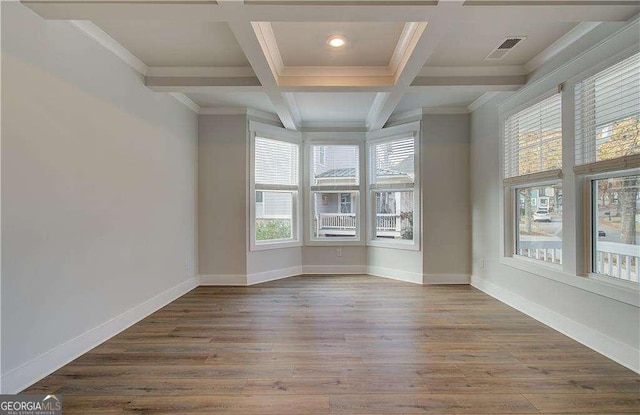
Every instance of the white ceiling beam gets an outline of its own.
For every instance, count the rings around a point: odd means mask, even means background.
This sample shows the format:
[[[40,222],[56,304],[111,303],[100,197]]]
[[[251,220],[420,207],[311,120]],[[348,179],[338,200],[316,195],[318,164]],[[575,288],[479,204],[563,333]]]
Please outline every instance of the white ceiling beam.
[[[279,117],[286,129],[298,130],[294,113],[290,107],[288,102],[278,88],[277,82],[266,56],[263,53],[261,45],[259,40],[250,21],[237,21],[228,23],[230,27],[262,86],[264,91],[268,96],[274,106]]]
[[[437,5],[411,5],[406,2],[353,2],[343,5],[338,4],[320,5],[314,2],[299,2],[293,5],[286,2],[275,2],[271,4],[248,2],[219,2],[204,0],[177,0],[145,2],[137,1],[121,1],[87,0],[80,1],[58,0],[26,0],[22,2],[46,19],[77,20],[128,20],[212,22],[251,21],[297,21],[320,22],[340,21],[363,22],[397,22],[433,21],[441,19],[442,5],[453,1],[443,0]],[[556,22],[576,21],[581,22],[625,22],[637,9],[637,1],[594,2],[587,4],[580,2],[548,2],[543,5],[538,2],[522,1],[499,4],[494,2],[468,3],[454,16],[447,16],[450,23],[491,20],[497,18],[509,20],[515,24],[535,21]]]
[[[366,125],[369,130],[377,130],[382,128],[393,112],[417,75],[424,66],[429,57],[435,50],[447,33],[451,30],[449,24],[436,21],[429,23],[417,42],[413,49],[413,53],[408,58],[400,73],[396,75],[397,78],[396,83],[389,93],[379,93],[376,97],[367,117]],[[457,2],[455,4],[457,9],[461,3]]]

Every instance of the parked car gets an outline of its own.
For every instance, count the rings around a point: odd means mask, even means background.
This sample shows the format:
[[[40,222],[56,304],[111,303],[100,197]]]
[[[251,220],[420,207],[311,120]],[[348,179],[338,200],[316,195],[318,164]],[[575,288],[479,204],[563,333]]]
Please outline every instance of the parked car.
[[[598,230],[598,236],[601,237],[606,237],[606,232],[602,230]]]
[[[551,222],[551,216],[548,208],[540,208],[534,213],[533,217],[534,221],[545,222]]]

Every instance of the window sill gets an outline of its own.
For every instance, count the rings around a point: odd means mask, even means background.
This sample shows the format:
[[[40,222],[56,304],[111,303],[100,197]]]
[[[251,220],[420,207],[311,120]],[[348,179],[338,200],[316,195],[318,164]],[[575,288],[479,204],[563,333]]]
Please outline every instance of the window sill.
[[[332,238],[329,240],[310,240],[305,243],[305,246],[363,246],[365,245],[364,241],[358,240],[348,239]]]
[[[366,243],[369,246],[394,249],[414,251],[420,251],[420,246],[416,243],[412,241],[408,242],[395,241],[393,242],[389,241],[377,240],[370,240]]]
[[[566,273],[558,266],[552,264],[536,263],[532,263],[532,260],[527,260],[523,258],[511,257],[501,257],[500,263],[507,266],[558,282],[618,301],[640,308],[640,287],[624,287],[619,284],[617,284],[592,277],[584,277]]]
[[[262,243],[258,244],[253,242],[250,248],[250,251],[259,251],[276,249],[280,249],[296,247],[301,247],[302,245],[301,241],[288,241],[284,242],[278,242]]]

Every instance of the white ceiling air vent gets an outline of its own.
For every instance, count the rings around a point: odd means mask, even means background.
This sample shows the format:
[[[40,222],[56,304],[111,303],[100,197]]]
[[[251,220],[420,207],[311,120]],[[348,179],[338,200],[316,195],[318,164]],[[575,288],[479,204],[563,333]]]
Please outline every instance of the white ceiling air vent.
[[[523,41],[527,36],[513,36],[507,38],[488,55],[483,60],[500,60],[504,58],[512,49]]]

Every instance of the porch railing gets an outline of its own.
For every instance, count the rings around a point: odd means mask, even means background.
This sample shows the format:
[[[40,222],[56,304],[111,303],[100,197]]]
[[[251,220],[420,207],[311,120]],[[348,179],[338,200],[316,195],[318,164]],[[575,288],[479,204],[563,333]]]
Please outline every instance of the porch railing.
[[[596,244],[597,249],[595,257],[595,272],[624,280],[638,282],[640,275],[639,267],[640,265],[640,246],[613,242],[607,242],[603,241]]]
[[[315,224],[318,235],[339,231],[341,235],[352,231],[355,236],[356,224],[356,217],[355,213],[322,213],[315,216]],[[400,234],[401,230],[402,222],[400,218],[400,214],[378,214],[376,218],[376,223],[377,231],[391,235]]]
[[[325,229],[356,229],[356,217],[355,213],[333,213],[329,214],[318,214],[318,227],[320,230]]]
[[[594,271],[596,273],[624,280],[640,282],[640,246],[613,242],[608,242],[602,241],[597,243],[597,251],[595,252]],[[562,245],[561,241],[521,241],[517,251],[518,255],[550,262],[559,263],[562,261]]]

